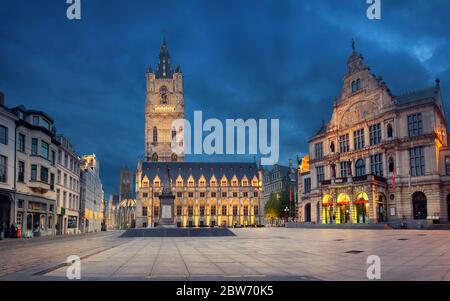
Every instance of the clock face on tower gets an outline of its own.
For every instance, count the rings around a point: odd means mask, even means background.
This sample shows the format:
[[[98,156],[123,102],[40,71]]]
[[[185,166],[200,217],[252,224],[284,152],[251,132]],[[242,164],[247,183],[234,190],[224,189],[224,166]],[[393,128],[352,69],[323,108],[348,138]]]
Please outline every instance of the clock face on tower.
[[[162,86],[160,89],[160,93],[159,91],[160,97],[160,103],[163,104],[167,104],[168,102],[168,91],[166,86]]]

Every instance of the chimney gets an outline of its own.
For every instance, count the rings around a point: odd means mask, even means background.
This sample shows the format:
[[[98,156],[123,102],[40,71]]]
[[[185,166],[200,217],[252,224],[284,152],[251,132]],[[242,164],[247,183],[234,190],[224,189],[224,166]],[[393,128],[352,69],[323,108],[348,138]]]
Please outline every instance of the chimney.
[[[5,97],[4,93],[0,91],[0,105],[4,106],[5,104]]]

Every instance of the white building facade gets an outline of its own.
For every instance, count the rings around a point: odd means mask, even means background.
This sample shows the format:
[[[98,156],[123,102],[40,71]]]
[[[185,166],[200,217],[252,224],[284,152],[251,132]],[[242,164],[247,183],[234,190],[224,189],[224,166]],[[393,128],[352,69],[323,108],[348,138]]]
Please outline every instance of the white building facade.
[[[69,140],[64,135],[58,135],[57,139],[60,144],[58,148],[57,157],[57,169],[56,192],[57,214],[57,234],[65,235],[66,234],[75,234],[79,232],[79,221],[80,199],[80,166],[81,162]]]

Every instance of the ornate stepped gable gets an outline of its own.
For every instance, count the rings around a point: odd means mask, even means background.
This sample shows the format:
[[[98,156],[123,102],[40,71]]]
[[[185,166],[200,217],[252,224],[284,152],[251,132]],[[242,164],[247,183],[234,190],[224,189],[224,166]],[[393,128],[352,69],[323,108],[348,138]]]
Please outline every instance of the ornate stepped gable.
[[[145,177],[148,179],[151,185],[155,178],[158,178],[161,184],[167,182],[167,167],[170,168],[170,175],[172,186],[176,186],[176,181],[180,177],[184,180],[183,185],[187,187],[187,182],[189,178],[193,179],[196,187],[201,179],[205,181],[205,186],[209,186],[210,180],[214,177],[217,182],[217,186],[220,186],[220,181],[224,176],[227,180],[229,186],[231,180],[235,177],[239,182],[239,186],[241,185],[241,181],[246,178],[248,181],[248,186],[252,186],[252,181],[254,178],[258,179],[258,168],[256,163],[208,163],[186,162],[144,162],[142,165],[142,170],[141,181]]]
[[[443,108],[440,93],[440,82],[437,78],[436,85],[425,89],[408,93],[398,96],[394,96],[381,76],[377,76],[372,73],[370,68],[364,62],[363,54],[357,53],[354,40],[352,46],[353,51],[347,62],[348,68],[347,72],[344,77],[344,83],[339,97],[334,99],[334,106],[332,118],[329,123],[322,122],[321,127],[311,139],[324,134],[329,131],[345,129],[359,123],[369,121],[383,113],[404,106],[419,103],[435,102],[443,112]]]

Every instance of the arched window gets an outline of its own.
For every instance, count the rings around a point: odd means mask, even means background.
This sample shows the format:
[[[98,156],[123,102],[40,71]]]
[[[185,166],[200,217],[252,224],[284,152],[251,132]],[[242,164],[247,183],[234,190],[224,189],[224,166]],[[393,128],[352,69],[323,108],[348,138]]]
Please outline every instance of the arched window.
[[[413,211],[413,216],[415,220],[425,220],[427,217],[427,199],[424,193],[422,192],[415,192],[412,197]]]
[[[351,86],[352,92],[356,92],[357,90],[356,81],[352,81]]]
[[[361,79],[357,79],[356,84],[356,89],[358,92],[361,88],[362,90],[362,84]]]
[[[177,132],[176,131],[175,127],[173,127],[172,130],[172,140],[175,141],[176,139]]]
[[[395,167],[395,163],[393,158],[391,157],[390,156],[388,165],[389,169],[389,172],[392,172],[390,173],[394,172]]]
[[[154,127],[153,130],[153,143],[157,143],[158,141],[158,132],[156,127]]]
[[[352,81],[351,85],[352,93],[358,91],[362,88],[362,84],[361,79],[356,79],[358,80]]]
[[[334,142],[331,142],[330,146],[330,150],[333,154],[335,151],[335,146]]]
[[[366,175],[365,162],[363,159],[360,159],[356,161],[356,166],[355,164],[356,170],[356,175],[357,177]]]
[[[392,138],[393,136],[393,129],[391,124],[388,124],[387,127],[387,134],[388,138]]]

